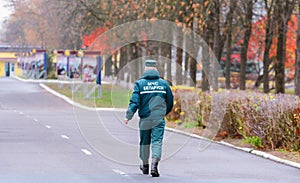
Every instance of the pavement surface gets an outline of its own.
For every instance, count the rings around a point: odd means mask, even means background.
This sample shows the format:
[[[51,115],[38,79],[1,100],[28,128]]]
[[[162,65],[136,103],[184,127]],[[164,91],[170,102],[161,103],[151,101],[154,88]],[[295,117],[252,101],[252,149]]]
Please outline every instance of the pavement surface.
[[[138,141],[137,118],[127,127],[122,122],[124,111],[100,111],[77,108],[56,97],[40,87],[38,83],[25,83],[12,78],[0,78],[0,182],[31,182],[93,182],[166,182],[233,183],[274,183],[279,182],[286,183],[299,182],[300,170],[295,168],[272,161],[219,144],[212,143],[204,140],[189,137],[179,134],[165,131],[163,159],[159,166],[161,177],[157,178],[141,174],[138,168]]]

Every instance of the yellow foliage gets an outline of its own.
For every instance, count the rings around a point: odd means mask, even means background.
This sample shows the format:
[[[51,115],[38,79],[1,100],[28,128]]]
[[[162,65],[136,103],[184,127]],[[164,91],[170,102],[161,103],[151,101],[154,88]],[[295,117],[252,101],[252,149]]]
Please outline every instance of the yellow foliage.
[[[174,90],[188,90],[193,91],[196,89],[194,87],[179,85],[175,86],[171,86],[171,89]]]

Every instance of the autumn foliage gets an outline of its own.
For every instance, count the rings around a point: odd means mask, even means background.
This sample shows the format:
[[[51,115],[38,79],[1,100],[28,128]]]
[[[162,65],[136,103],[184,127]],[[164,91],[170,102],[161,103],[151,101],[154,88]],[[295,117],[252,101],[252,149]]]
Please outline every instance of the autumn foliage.
[[[90,46],[100,35],[104,33],[107,29],[106,27],[100,27],[98,28],[90,34],[89,35],[85,35],[83,39],[82,49],[83,48],[85,48]]]
[[[248,52],[248,59],[253,60],[262,61],[263,59],[264,50],[265,46],[266,22],[269,21],[265,16],[254,23],[253,24],[249,47]],[[297,19],[296,15],[292,15],[290,20],[288,24],[287,36],[286,47],[286,60],[285,64],[286,68],[290,71],[287,73],[289,73],[288,77],[293,78],[294,73],[295,69],[295,64],[296,52],[295,54],[296,46],[296,39],[297,23]],[[270,57],[272,60],[276,56],[277,44],[277,37],[275,36],[272,43],[270,51]]]

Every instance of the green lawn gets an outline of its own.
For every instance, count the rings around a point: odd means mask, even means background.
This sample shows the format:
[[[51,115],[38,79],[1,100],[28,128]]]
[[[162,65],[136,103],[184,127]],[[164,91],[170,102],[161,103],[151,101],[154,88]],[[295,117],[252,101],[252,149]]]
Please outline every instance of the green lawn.
[[[102,97],[98,99],[98,89],[96,89],[96,91],[91,93],[91,94],[88,98],[84,95],[84,91],[88,91],[88,92],[92,91],[94,85],[89,85],[89,86],[85,88],[84,85],[80,84],[58,84],[48,83],[47,86],[56,91],[66,96],[76,102],[89,107],[93,107],[114,108],[127,108],[129,101],[129,100],[131,93],[129,90],[116,85],[106,84],[102,85]]]

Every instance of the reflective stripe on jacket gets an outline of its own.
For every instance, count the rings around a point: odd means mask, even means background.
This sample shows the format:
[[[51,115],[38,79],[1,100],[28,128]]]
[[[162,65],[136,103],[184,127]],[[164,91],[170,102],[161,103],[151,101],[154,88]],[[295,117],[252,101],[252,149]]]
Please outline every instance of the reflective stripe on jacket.
[[[172,110],[173,106],[173,95],[168,82],[164,80],[159,77],[159,72],[155,70],[149,70],[144,72],[142,78],[136,81],[132,95],[130,101],[126,114],[126,118],[130,120],[133,116],[136,111],[138,110],[139,117],[142,119],[148,118],[151,119],[161,119]]]

